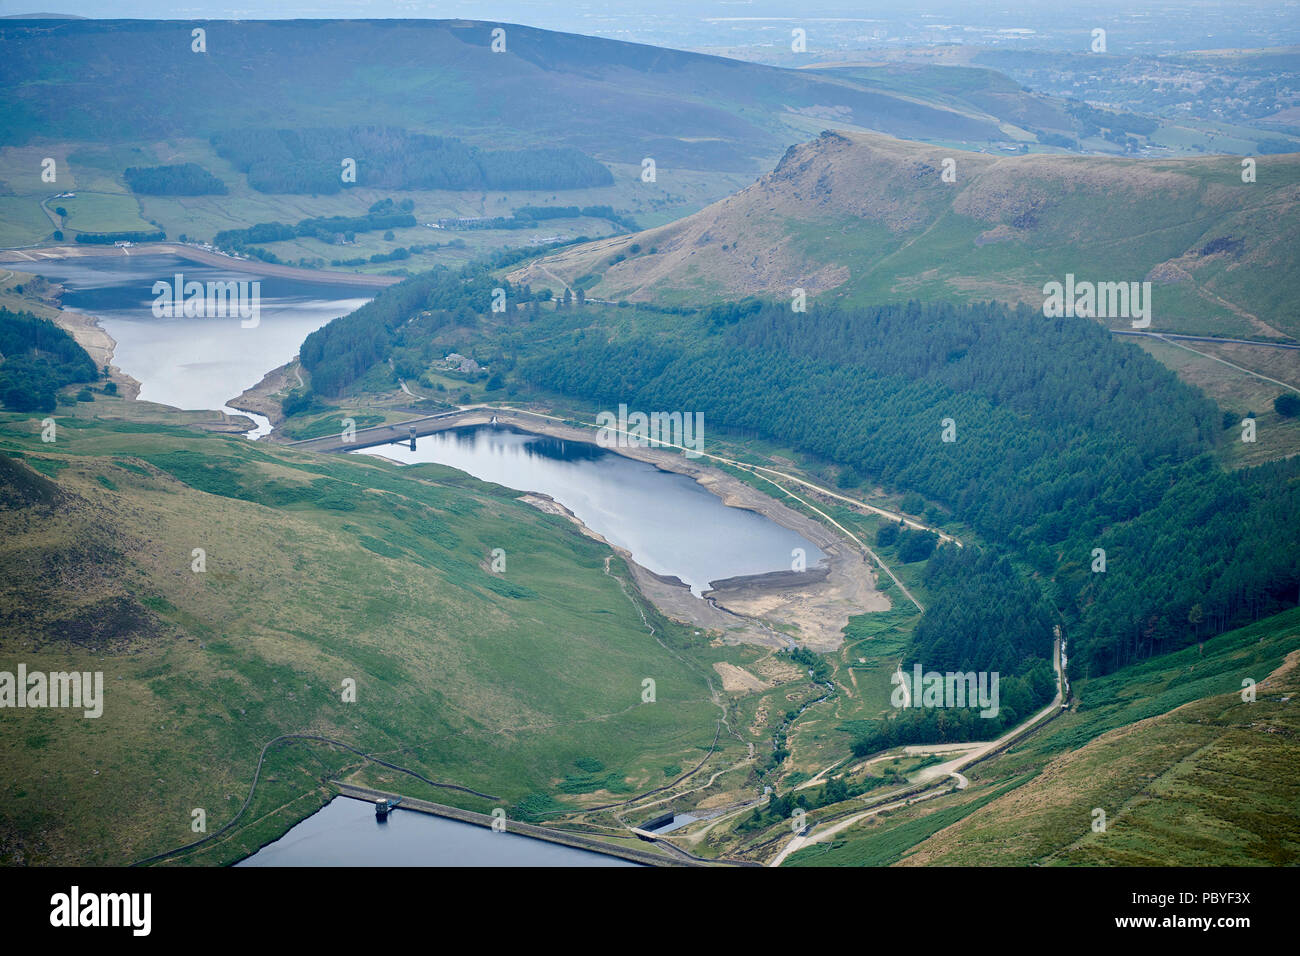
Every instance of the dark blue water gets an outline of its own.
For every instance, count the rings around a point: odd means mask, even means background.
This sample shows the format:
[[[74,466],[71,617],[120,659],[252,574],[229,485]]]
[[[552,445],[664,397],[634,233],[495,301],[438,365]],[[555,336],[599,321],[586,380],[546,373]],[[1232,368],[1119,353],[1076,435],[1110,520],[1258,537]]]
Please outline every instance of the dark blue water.
[[[382,823],[376,820],[373,804],[340,796],[321,810],[297,825],[283,837],[235,865],[242,866],[457,866],[630,867],[638,864],[615,857],[560,845],[508,832],[499,833],[483,827],[398,808]]]
[[[824,555],[811,541],[755,512],[729,506],[688,476],[665,471],[589,443],[564,441],[502,426],[469,426],[419,438],[415,452],[400,444],[358,450],[407,463],[432,462],[447,465],[509,488],[545,493],[572,511],[585,525],[615,545],[627,549],[638,563],[656,573],[681,578],[698,596],[714,581],[734,576],[792,569],[794,549],[803,549],[807,567],[814,567]]]

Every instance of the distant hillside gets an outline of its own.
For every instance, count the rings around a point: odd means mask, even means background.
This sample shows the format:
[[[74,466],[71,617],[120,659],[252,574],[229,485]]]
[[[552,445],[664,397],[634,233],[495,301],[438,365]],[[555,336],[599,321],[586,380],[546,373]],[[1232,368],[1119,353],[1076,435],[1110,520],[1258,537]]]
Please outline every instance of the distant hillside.
[[[35,22],[0,21],[0,141],[15,145],[35,140],[124,141],[206,136],[231,129],[345,127],[361,122],[453,136],[484,147],[569,146],[606,161],[637,163],[649,155],[662,167],[757,171],[827,120],[902,136],[982,143],[1008,139],[993,117],[929,104],[855,76],[790,70],[679,51],[490,22],[433,20],[208,22],[79,20]],[[207,54],[191,52],[191,28],[205,27]],[[492,29],[505,29],[505,53],[492,52]]]
[[[775,169],[752,186],[673,224],[568,249],[512,274],[512,282],[582,285],[591,298],[697,304],[722,296],[765,295],[788,301],[793,290],[857,302],[895,301],[906,298],[1021,301],[1041,307],[1044,283],[1072,273],[1081,281],[1153,281],[1151,328],[1264,337],[1300,335],[1300,312],[1288,284],[1300,268],[1300,154],[1259,156],[1256,183],[1242,183],[1239,157],[1147,159],[1029,155],[1002,157],[940,148],[871,134],[824,132],[818,139],[789,149]],[[941,179],[945,158],[954,160],[955,183]]]
[[[1097,110],[1081,102],[1037,92],[1002,73],[983,67],[945,66],[911,63],[827,64],[810,68],[829,78],[865,83],[896,95],[955,110],[976,118],[997,119],[1009,139],[1086,152],[1122,152],[1130,135],[1140,142],[1154,133],[1161,124],[1155,119],[1130,113]]]
[[[312,217],[355,216],[396,189],[412,194],[418,224],[384,239],[368,235],[344,255],[331,243],[297,239],[270,242],[261,252],[283,263],[390,271],[463,263],[521,240],[507,228],[515,205],[608,206],[645,227],[666,224],[740,189],[774,166],[788,146],[806,141],[827,126],[997,154],[1132,151],[1156,149],[1151,118],[1108,112],[1031,91],[995,71],[980,68],[858,64],[793,69],[488,21],[212,21],[0,20],[0,247],[18,248],[56,241],[52,233],[121,232],[156,227],[171,236],[208,241],[224,230]],[[528,240],[597,238],[628,225],[582,214],[535,232]],[[124,170],[199,166],[221,185],[174,171],[143,192],[127,187]],[[431,244],[425,223],[472,223],[473,234]],[[57,188],[31,173],[46,156],[57,161]],[[40,204],[59,191],[76,193],[48,210]],[[195,52],[192,31],[201,28],[205,52]],[[645,159],[654,160],[656,176],[642,180]],[[180,202],[179,195],[222,197]]]

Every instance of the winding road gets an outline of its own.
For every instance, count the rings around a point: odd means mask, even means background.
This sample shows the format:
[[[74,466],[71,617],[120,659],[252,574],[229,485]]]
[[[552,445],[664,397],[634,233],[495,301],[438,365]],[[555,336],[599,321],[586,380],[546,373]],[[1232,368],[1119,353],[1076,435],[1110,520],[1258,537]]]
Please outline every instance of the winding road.
[[[923,768],[909,781],[909,785],[935,785],[951,777],[955,783],[954,789],[965,790],[969,781],[960,771],[1016,742],[1034,732],[1043,724],[1059,713],[1065,700],[1067,685],[1061,662],[1061,638],[1055,637],[1053,649],[1053,663],[1057,678],[1057,692],[1051,703],[1024,722],[993,741],[927,746],[910,746],[904,749],[910,755],[963,751],[960,756],[946,762]],[[904,806],[948,792],[937,787],[932,790],[893,803],[879,805],[823,826],[821,830],[795,834],[769,865],[777,868],[793,853],[811,844],[825,841],[862,820],[888,809]]]

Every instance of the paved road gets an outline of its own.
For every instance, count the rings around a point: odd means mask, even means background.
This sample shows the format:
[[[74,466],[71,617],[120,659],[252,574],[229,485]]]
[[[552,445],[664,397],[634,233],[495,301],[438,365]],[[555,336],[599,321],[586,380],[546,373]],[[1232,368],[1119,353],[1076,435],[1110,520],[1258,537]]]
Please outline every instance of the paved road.
[[[990,754],[1007,746],[1037,729],[1038,725],[1058,713],[1064,701],[1066,682],[1061,663],[1061,641],[1059,637],[1054,640],[1053,663],[1057,676],[1058,689],[1053,701],[1027,721],[1012,729],[994,741],[936,745],[932,747],[919,746],[905,748],[908,753],[934,753],[953,752],[960,748],[965,751],[955,758],[940,764],[924,768],[910,780],[910,784],[931,784],[949,776],[956,781],[956,789],[965,789],[969,781],[960,771]],[[828,825],[819,831],[795,835],[769,865],[776,868],[791,854],[812,843],[822,842],[864,819],[896,806],[903,806],[938,795],[944,791],[937,790],[893,804],[877,806]]]

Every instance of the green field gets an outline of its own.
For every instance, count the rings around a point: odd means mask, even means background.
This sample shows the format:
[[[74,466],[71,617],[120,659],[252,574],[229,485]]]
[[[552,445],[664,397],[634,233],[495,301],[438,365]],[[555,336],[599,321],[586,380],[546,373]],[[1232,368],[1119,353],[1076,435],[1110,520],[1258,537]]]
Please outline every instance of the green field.
[[[1297,760],[1295,695],[1300,688],[1300,610],[1292,610],[1206,642],[1203,652],[1193,647],[1093,680],[1075,680],[1076,707],[1022,745],[969,771],[970,788],[872,819],[795,854],[788,865],[887,865],[893,863],[936,865],[1293,865],[1300,857],[1300,789],[1288,768]],[[1245,679],[1258,682],[1255,702],[1242,700]],[[1106,830],[1095,833],[1092,825],[1097,807],[1106,812]]]
[[[176,428],[60,418],[57,443],[39,441],[39,422],[6,414],[0,421],[0,449],[18,465],[6,471],[4,523],[4,661],[42,671],[74,667],[105,673],[105,715],[92,721],[59,709],[16,711],[1,745],[6,768],[0,828],[6,863],[126,863],[191,841],[191,809],[206,808],[210,832],[231,819],[249,790],[258,753],[277,734],[302,731],[335,738],[436,779],[474,788],[498,798],[487,802],[403,780],[401,789],[445,802],[516,807],[532,793],[575,808],[607,791],[630,795],[663,782],[665,764],[694,765],[714,740],[720,710],[709,697],[710,649],[647,609],[665,646],[649,634],[634,603],[603,569],[610,552],[556,519],[515,501],[515,494],[436,466],[403,468],[367,458],[320,458]],[[320,804],[321,778],[356,768],[356,758],[326,746],[295,743],[273,752],[250,815],[203,859],[222,863],[250,851]],[[497,546],[508,555],[508,574],[491,574],[487,562]],[[641,704],[642,680],[656,680],[657,702]],[[340,700],[345,678],[357,681],[356,703]],[[206,571],[192,571],[193,548],[206,551]],[[574,777],[597,762],[604,768],[597,780]],[[62,502],[52,513],[38,499],[44,494]],[[386,772],[360,777],[384,786]]]
[[[656,225],[691,213],[752,181],[749,175],[707,170],[674,170],[671,178],[659,183],[641,183],[637,165],[611,164],[616,183],[605,187],[557,191],[518,191],[384,190],[362,186],[332,195],[289,195],[261,193],[249,187],[245,177],[203,140],[181,139],[127,146],[0,147],[0,181],[6,182],[13,195],[0,195],[0,246],[25,246],[49,241],[55,226],[41,208],[42,200],[69,213],[63,227],[65,241],[72,242],[79,231],[108,232],[162,229],[170,239],[209,241],[219,232],[265,222],[295,223],[317,217],[364,215],[371,205],[386,198],[411,199],[419,226],[395,230],[357,233],[354,242],[334,244],[310,237],[264,244],[260,247],[288,264],[379,273],[400,269],[414,272],[440,265],[458,267],[501,249],[527,247],[538,240],[606,237],[618,230],[608,221],[596,218],[543,220],[531,229],[434,229],[424,225],[445,218],[511,216],[520,206],[612,206],[646,225]],[[132,165],[173,164],[195,162],[222,180],[230,191],[224,195],[180,196],[135,195],[126,185],[122,170]],[[333,262],[374,256],[413,246],[430,247],[403,260],[336,267]],[[46,153],[54,155],[58,177],[54,185],[40,181],[40,162]],[[65,190],[77,193],[74,198],[50,199]],[[29,166],[36,175],[22,174]]]
[[[76,197],[53,201],[52,205],[60,206],[68,211],[65,233],[70,239],[70,233],[83,232],[151,231],[151,224],[142,219],[135,198],[127,194],[83,191],[78,192]]]

